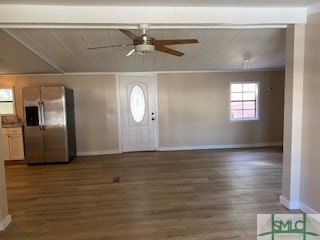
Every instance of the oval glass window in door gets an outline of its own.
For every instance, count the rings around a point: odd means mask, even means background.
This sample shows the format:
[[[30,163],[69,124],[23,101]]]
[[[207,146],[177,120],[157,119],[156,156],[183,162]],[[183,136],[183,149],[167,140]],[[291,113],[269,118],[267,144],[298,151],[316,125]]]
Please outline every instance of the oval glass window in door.
[[[140,123],[143,119],[145,114],[146,108],[146,102],[143,90],[142,89],[139,85],[135,85],[132,89],[130,95],[130,107],[132,116],[135,122]]]

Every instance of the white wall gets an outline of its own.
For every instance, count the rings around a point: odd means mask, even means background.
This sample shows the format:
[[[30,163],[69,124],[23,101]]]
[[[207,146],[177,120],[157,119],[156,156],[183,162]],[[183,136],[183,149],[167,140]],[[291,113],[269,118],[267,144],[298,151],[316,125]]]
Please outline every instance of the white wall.
[[[282,142],[284,72],[246,72],[244,73],[212,73],[158,74],[159,115],[160,141],[160,148],[164,149],[185,146],[194,147],[212,145],[263,144]],[[74,90],[75,100],[76,130],[77,150],[79,155],[102,154],[117,152],[119,148],[118,139],[118,132],[115,75],[101,74],[93,74],[89,75],[32,75],[0,76],[0,86],[15,86],[17,113],[21,118],[23,113],[21,94],[21,88],[28,86],[47,86],[61,84]],[[229,81],[260,81],[261,98],[260,105],[261,120],[252,122],[243,122],[233,123],[229,122]],[[270,88],[275,88],[271,92]]]
[[[306,29],[306,47],[305,64],[304,87],[303,119],[302,142],[302,154],[301,175],[300,198],[301,203],[318,212],[320,212],[320,191],[319,187],[320,183],[320,109],[320,78],[319,80],[320,72],[320,50],[319,46],[320,40],[320,13],[308,16],[308,23]]]
[[[63,85],[74,90],[75,106],[76,132],[77,149],[78,155],[85,155],[106,154],[112,152],[118,151],[117,115],[116,94],[115,76],[106,74],[96,74],[92,75],[71,75],[67,76],[59,75],[27,75],[5,76],[0,76],[0,86],[14,86],[15,88],[17,115],[22,118],[23,114],[23,109],[22,105],[21,92],[21,87],[44,86]]]
[[[228,145],[255,144],[275,143],[282,142],[283,122],[283,106],[284,72],[244,72],[242,73],[206,73],[162,74],[158,74],[160,130],[160,146],[165,149],[169,149],[173,147],[210,146]],[[229,82],[235,82],[237,81],[260,81],[260,120],[247,122],[229,122]]]

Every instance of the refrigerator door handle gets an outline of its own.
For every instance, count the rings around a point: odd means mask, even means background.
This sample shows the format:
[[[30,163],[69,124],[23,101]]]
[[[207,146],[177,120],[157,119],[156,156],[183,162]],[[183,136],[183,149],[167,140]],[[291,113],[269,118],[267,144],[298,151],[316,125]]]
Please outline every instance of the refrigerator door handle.
[[[42,131],[42,115],[41,112],[42,114],[41,107],[41,103],[42,102],[38,101],[38,113],[39,127],[40,131]]]
[[[45,102],[41,101],[41,113],[42,121],[41,119],[42,125],[42,130],[45,130],[45,123],[44,108],[44,103]]]

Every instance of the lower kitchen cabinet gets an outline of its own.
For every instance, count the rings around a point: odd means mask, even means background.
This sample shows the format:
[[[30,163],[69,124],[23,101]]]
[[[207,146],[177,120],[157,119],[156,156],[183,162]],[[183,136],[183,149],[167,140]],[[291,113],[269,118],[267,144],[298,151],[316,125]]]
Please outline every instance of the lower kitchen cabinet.
[[[3,156],[4,160],[23,160],[24,158],[24,146],[23,141],[22,128],[20,127],[18,128],[3,128],[2,131],[2,136]]]
[[[2,137],[2,141],[3,159],[6,160],[10,160],[10,151],[9,144],[8,135],[3,134]]]

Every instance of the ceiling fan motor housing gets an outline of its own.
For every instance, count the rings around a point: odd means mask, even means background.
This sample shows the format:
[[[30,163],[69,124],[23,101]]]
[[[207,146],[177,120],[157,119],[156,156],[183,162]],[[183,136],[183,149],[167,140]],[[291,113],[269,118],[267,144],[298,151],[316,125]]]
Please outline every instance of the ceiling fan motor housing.
[[[155,39],[151,37],[149,37],[145,34],[143,34],[143,35],[135,39],[134,38],[133,44],[134,42],[135,51],[141,53],[153,52],[155,49],[154,43]]]

